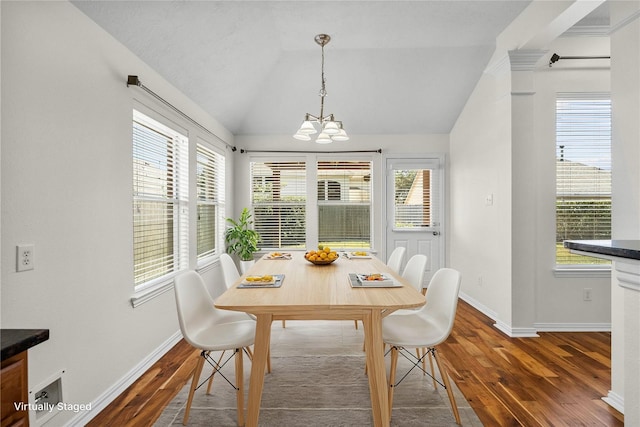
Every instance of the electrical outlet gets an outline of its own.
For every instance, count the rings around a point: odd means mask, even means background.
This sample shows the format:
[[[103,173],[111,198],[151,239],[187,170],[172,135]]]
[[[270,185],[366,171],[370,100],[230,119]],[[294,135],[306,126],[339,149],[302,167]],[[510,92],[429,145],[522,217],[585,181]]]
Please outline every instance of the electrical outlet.
[[[30,270],[34,269],[34,244],[25,244],[23,245],[17,245],[17,270],[18,272]]]
[[[592,288],[584,288],[583,291],[583,300],[586,301],[592,301]]]

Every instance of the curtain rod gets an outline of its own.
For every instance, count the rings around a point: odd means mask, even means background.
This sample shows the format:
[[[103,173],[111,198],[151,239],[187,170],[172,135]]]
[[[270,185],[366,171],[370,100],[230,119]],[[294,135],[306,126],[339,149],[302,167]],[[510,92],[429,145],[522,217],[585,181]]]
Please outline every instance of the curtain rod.
[[[552,67],[552,63],[553,64],[559,60],[564,59],[610,59],[610,56],[560,56],[556,53],[554,53],[551,57],[549,63],[549,67]]]
[[[382,149],[370,150],[357,150],[335,151],[310,151],[288,150],[254,150],[240,149],[240,153],[285,153],[308,154],[308,153],[315,154],[327,154],[350,153],[382,153]]]
[[[179,109],[142,84],[138,76],[132,75],[128,75],[127,82],[127,87],[134,85],[139,87],[167,106],[180,115],[206,132],[215,137],[222,142],[233,151],[236,152],[236,147],[229,144],[221,139],[215,134],[195,120]]]

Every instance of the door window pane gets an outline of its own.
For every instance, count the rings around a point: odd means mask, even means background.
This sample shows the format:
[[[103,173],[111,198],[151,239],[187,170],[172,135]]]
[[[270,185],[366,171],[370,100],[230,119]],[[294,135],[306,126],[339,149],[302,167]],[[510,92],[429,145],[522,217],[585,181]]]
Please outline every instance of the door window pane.
[[[394,171],[394,227],[398,229],[408,229],[433,226],[434,222],[432,204],[432,171],[429,169],[403,169]]]

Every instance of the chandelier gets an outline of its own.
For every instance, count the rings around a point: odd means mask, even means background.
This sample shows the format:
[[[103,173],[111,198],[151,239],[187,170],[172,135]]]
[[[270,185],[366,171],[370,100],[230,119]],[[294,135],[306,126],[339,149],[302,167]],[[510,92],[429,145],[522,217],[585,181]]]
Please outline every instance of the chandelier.
[[[315,142],[322,144],[326,144],[335,141],[347,141],[349,138],[342,125],[341,121],[335,120],[334,114],[324,115],[324,99],[327,94],[325,86],[324,67],[324,47],[332,38],[326,34],[319,34],[315,36],[315,42],[321,46],[322,53],[321,72],[321,87],[319,95],[321,97],[319,117],[306,113],[304,121],[299,129],[293,137],[299,140],[306,141],[311,140],[311,135],[316,134],[320,129],[320,132]]]

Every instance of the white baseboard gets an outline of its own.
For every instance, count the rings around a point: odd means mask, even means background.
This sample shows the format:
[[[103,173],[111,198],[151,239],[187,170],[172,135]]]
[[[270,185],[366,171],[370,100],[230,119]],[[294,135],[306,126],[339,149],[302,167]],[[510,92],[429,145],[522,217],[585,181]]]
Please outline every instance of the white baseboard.
[[[537,332],[611,332],[611,323],[534,323],[532,328],[514,328],[498,319],[497,313],[487,307],[483,304],[466,294],[460,291],[460,298],[485,315],[496,322],[494,326],[509,337],[538,337]]]
[[[538,337],[537,332],[535,328],[514,328],[498,319],[497,313],[487,307],[483,304],[468,295],[461,292],[460,294],[460,298],[482,313],[484,314],[496,322],[493,327],[495,327],[509,337]]]
[[[618,394],[610,390],[607,396],[601,399],[618,411],[622,414],[624,414],[624,398]]]
[[[611,323],[534,323],[534,328],[539,332],[611,332]]]
[[[499,320],[497,320],[493,327],[495,327],[507,335],[512,338],[528,338],[539,337],[535,328],[514,328]]]
[[[125,375],[97,398],[91,402],[91,411],[81,412],[66,424],[68,426],[84,426],[104,409],[112,402],[163,356],[182,338],[182,333],[178,330],[143,360],[135,366]]]
[[[481,303],[477,300],[462,292],[459,292],[459,298],[466,302],[477,310],[484,314],[491,319],[495,321],[497,318],[497,313],[487,307]]]

